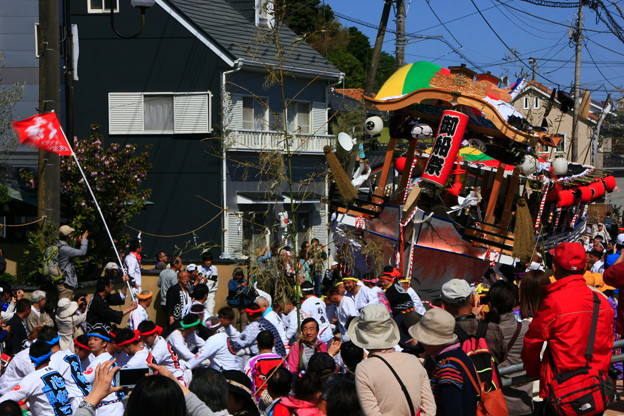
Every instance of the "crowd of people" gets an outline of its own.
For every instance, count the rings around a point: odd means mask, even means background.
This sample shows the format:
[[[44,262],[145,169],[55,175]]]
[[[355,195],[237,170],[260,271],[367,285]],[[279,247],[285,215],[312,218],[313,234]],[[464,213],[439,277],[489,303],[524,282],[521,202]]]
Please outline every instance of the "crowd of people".
[[[183,259],[158,252],[155,270],[159,271],[160,308],[166,315],[164,328],[148,318],[155,294],[141,287],[142,249],[140,242],[131,242],[123,267],[109,262],[92,295],[77,293],[74,259],[87,253],[89,233],[84,233],[74,249],[72,227],[62,226],[60,232],[59,262],[66,273],[58,285],[60,298],[53,313],[46,312],[47,293],[38,289],[27,296],[2,285],[2,328],[0,340],[5,345],[0,380],[0,415],[18,415],[25,408],[34,416],[87,415],[107,416],[124,415],[275,415],[341,415],[471,415],[482,414],[503,415],[562,414],[561,401],[555,400],[568,379],[590,374],[606,393],[592,402],[583,414],[598,414],[603,411],[599,398],[608,404],[610,387],[622,374],[610,363],[614,341],[624,326],[624,316],[620,312],[614,289],[624,285],[624,234],[616,235],[611,253],[596,236],[592,241],[565,242],[511,269],[492,270],[477,287],[456,275],[441,286],[440,296],[423,303],[408,278],[391,266],[378,275],[355,276],[326,254],[318,240],[304,243],[296,261],[283,262],[290,254],[267,255],[262,261],[274,261],[292,281],[294,295],[290,297],[257,286],[242,267],[235,267],[228,284],[227,305],[215,310],[215,295],[221,280],[210,251],[202,254],[201,264],[184,264]],[[522,363],[527,375],[539,378],[539,402],[534,399],[533,383],[507,383],[517,373],[500,376],[499,369]],[[123,382],[133,368],[140,373],[137,380]],[[113,280],[124,281],[123,289],[113,291]],[[606,269],[594,272],[597,263]]]

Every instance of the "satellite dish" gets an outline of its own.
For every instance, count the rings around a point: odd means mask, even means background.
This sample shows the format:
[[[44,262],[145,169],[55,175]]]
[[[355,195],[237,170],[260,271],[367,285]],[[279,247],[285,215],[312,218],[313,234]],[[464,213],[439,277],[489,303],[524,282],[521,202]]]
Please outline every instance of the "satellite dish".
[[[342,132],[338,134],[338,141],[340,145],[345,151],[350,152],[353,148],[356,143],[356,140],[354,139],[348,134],[344,132]]]

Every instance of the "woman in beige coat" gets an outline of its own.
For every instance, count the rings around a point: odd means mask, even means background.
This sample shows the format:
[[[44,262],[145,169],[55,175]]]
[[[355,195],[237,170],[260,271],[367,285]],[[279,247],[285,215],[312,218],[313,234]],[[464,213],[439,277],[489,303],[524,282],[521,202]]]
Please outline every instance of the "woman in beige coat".
[[[79,307],[76,301],[71,301],[67,298],[63,298],[58,301],[55,321],[58,329],[58,333],[60,336],[60,346],[61,350],[69,350],[74,352],[74,345],[73,340],[78,336],[82,334],[82,330],[78,327],[85,322],[87,315],[85,311],[80,314],[75,314]]]

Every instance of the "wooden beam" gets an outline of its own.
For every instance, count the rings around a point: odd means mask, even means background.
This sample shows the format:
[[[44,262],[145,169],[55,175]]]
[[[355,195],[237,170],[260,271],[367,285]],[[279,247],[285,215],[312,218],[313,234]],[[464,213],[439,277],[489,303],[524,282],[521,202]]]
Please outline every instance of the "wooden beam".
[[[394,138],[391,138],[388,143],[384,162],[383,166],[376,189],[374,191],[372,201],[375,203],[379,204],[383,202],[383,198],[385,193],[385,189],[390,170],[393,168],[392,165],[394,154],[394,152],[398,139]]]
[[[504,175],[506,164],[500,163],[494,179],[491,192],[489,198],[484,220],[487,223],[494,223],[494,213],[496,206],[501,185]]]
[[[507,193],[500,225],[504,228],[507,228],[509,224],[511,219],[512,207],[515,194],[519,181],[519,169],[517,166],[514,170],[507,189]]]

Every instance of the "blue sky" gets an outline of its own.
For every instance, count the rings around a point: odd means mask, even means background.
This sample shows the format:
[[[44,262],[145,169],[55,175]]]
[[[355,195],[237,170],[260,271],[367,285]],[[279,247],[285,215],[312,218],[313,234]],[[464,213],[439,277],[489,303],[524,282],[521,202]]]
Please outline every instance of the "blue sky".
[[[574,45],[568,38],[569,27],[575,26],[577,7],[548,7],[536,5],[524,0],[405,0],[407,7],[406,32],[421,36],[443,35],[444,40],[409,38],[406,50],[406,63],[423,60],[435,62],[446,67],[464,62],[479,72],[475,66],[499,76],[507,75],[512,80],[522,71],[530,72],[529,58],[537,58],[537,73],[536,80],[551,88],[559,88],[570,91],[574,80]],[[617,36],[610,32],[606,24],[597,18],[597,13],[586,6],[584,10],[584,45],[582,53],[581,80],[582,88],[590,89],[593,101],[600,101],[606,97],[607,92],[612,92],[615,99],[623,95],[617,91],[617,87],[624,86],[624,45]],[[325,0],[337,14],[337,18],[345,27],[356,26],[370,38],[372,47],[376,34],[376,29],[365,25],[378,26],[383,6],[383,0]],[[602,9],[600,15],[604,19],[611,17],[616,26],[624,26],[624,0],[602,0],[610,15]],[[384,50],[394,55],[395,33],[387,33],[384,44]],[[394,31],[394,7],[387,28]],[[546,3],[574,3],[569,0],[545,0]],[[507,49],[514,49],[520,59]],[[620,32],[620,37],[624,40],[624,33]],[[464,55],[463,59],[454,49]]]

